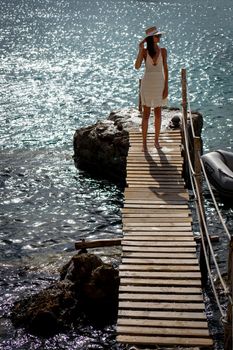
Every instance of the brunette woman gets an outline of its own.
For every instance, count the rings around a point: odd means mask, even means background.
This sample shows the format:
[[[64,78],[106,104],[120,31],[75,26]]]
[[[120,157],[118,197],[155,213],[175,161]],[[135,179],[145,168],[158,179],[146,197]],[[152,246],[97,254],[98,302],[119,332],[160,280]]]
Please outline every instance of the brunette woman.
[[[147,151],[147,141],[148,121],[153,107],[155,120],[154,124],[155,126],[155,134],[154,145],[157,149],[161,148],[159,141],[159,137],[161,125],[161,107],[167,104],[168,88],[168,77],[167,56],[167,52],[166,48],[160,48],[159,43],[163,32],[159,32],[156,27],[152,27],[146,30],[146,37],[139,44],[139,49],[135,64],[135,68],[138,69],[141,67],[143,60],[145,63],[145,70],[143,78],[142,77],[140,92],[143,109],[142,124],[142,131],[143,151]],[[146,41],[146,48],[144,48],[144,44]]]

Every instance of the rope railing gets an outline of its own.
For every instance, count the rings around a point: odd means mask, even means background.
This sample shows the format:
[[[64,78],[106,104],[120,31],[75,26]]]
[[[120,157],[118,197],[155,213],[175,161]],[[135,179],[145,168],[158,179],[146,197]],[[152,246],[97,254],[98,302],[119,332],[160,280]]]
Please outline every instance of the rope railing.
[[[221,223],[223,227],[228,240],[230,240],[231,236],[227,227],[224,221],[221,213],[218,206],[213,192],[205,170],[205,168],[201,158],[201,154],[198,154],[203,174],[210,193],[216,210],[219,217]],[[189,118],[191,127],[192,133],[193,138],[196,137],[194,127],[192,115],[191,111],[190,102],[187,83],[186,83],[188,107]],[[190,157],[190,152],[187,152],[188,161],[191,171],[191,172],[194,176],[195,171],[194,171]],[[185,140],[185,145],[187,150],[189,150],[189,144],[188,140]],[[185,130],[187,132],[186,127]]]
[[[198,157],[199,157],[203,175],[212,199],[216,210],[220,221],[224,229],[224,231],[229,241],[231,238],[231,236],[227,227],[224,221],[221,213],[217,204],[216,200],[206,173],[205,168],[203,162],[201,158],[201,154],[199,154]],[[187,99],[188,109],[188,113],[191,127],[193,139],[196,136],[195,133],[192,115],[190,101],[189,94],[188,85],[186,82]]]
[[[200,194],[198,190],[199,189],[196,177],[196,174],[193,167],[189,153],[188,151],[187,157],[190,174],[190,180],[195,201],[197,209],[197,213],[199,221],[203,223],[205,234],[213,261],[217,274],[222,286],[224,293],[229,297],[229,291],[224,280],[223,279],[216,259],[211,241],[209,231],[206,223],[205,216],[202,205],[202,202]],[[210,267],[209,260],[207,256],[207,253],[204,240],[204,235],[201,224],[200,226],[200,230],[204,252],[206,258],[206,262],[207,268],[211,283],[216,299],[218,306],[223,317],[225,314],[220,304],[219,299],[217,296],[217,292],[213,280]],[[184,126],[183,130],[184,134],[184,140],[187,148],[188,142],[188,135],[187,130]],[[183,127],[185,124],[183,122]],[[232,300],[231,301],[232,304]]]
[[[222,321],[226,322],[227,318],[227,314],[221,305],[212,274],[207,249],[208,247],[215,269],[225,295],[228,299],[231,306],[232,306],[232,297],[229,289],[223,278],[216,259],[209,232],[206,221],[199,181],[200,174],[197,174],[196,169],[194,169],[190,156],[189,137],[187,129],[187,103],[188,105],[188,110],[191,129],[193,139],[196,138],[190,105],[190,100],[187,96],[188,89],[186,79],[186,71],[182,69],[182,92],[183,102],[182,104],[183,108],[182,119],[184,146],[186,153],[190,181],[195,201],[196,210],[200,228],[200,232],[202,245],[202,249],[205,261],[207,273],[209,278],[216,301],[218,307],[222,317]],[[200,164],[200,169],[202,172],[212,197],[214,205],[219,217],[225,233],[229,241],[231,240],[231,236],[227,228],[219,209],[208,179],[203,163],[201,159],[201,155],[199,151],[195,151],[195,157],[197,157]]]
[[[207,175],[205,169],[203,162],[201,158],[201,155],[199,155],[200,159],[201,166],[202,170],[207,186],[210,193],[216,210],[218,214],[218,215],[223,227],[224,227],[225,233],[229,241],[231,238],[231,234],[230,234],[228,229],[224,221],[218,206],[213,192]]]

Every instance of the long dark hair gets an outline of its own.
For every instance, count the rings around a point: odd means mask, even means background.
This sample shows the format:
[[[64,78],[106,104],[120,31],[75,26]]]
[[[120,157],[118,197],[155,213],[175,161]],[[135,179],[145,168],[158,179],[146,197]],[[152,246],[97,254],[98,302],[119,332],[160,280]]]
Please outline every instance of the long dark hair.
[[[146,38],[147,48],[148,52],[151,58],[153,59],[154,55],[155,57],[156,51],[154,47],[154,43],[153,36],[149,36]]]

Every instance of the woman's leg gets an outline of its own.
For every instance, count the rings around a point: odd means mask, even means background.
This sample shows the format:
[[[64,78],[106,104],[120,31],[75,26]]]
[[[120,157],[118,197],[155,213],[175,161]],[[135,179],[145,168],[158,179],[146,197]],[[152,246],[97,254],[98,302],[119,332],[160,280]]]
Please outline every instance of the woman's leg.
[[[155,127],[155,147],[157,148],[161,148],[160,144],[159,143],[159,138],[161,126],[161,107],[158,107],[154,108],[154,115],[155,119],[154,123]]]
[[[148,123],[150,115],[151,108],[146,106],[143,106],[143,111],[142,122],[141,127],[142,125],[142,133],[143,149],[141,150],[146,151],[147,149],[147,139]]]

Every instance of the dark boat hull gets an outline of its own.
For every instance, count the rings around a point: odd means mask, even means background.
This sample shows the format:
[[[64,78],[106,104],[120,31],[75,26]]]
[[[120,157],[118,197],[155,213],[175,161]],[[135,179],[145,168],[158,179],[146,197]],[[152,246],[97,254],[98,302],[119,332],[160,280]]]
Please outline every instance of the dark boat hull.
[[[227,197],[233,198],[233,152],[226,151],[220,150],[215,151],[206,154],[201,157],[209,180],[210,182],[222,196]]]

